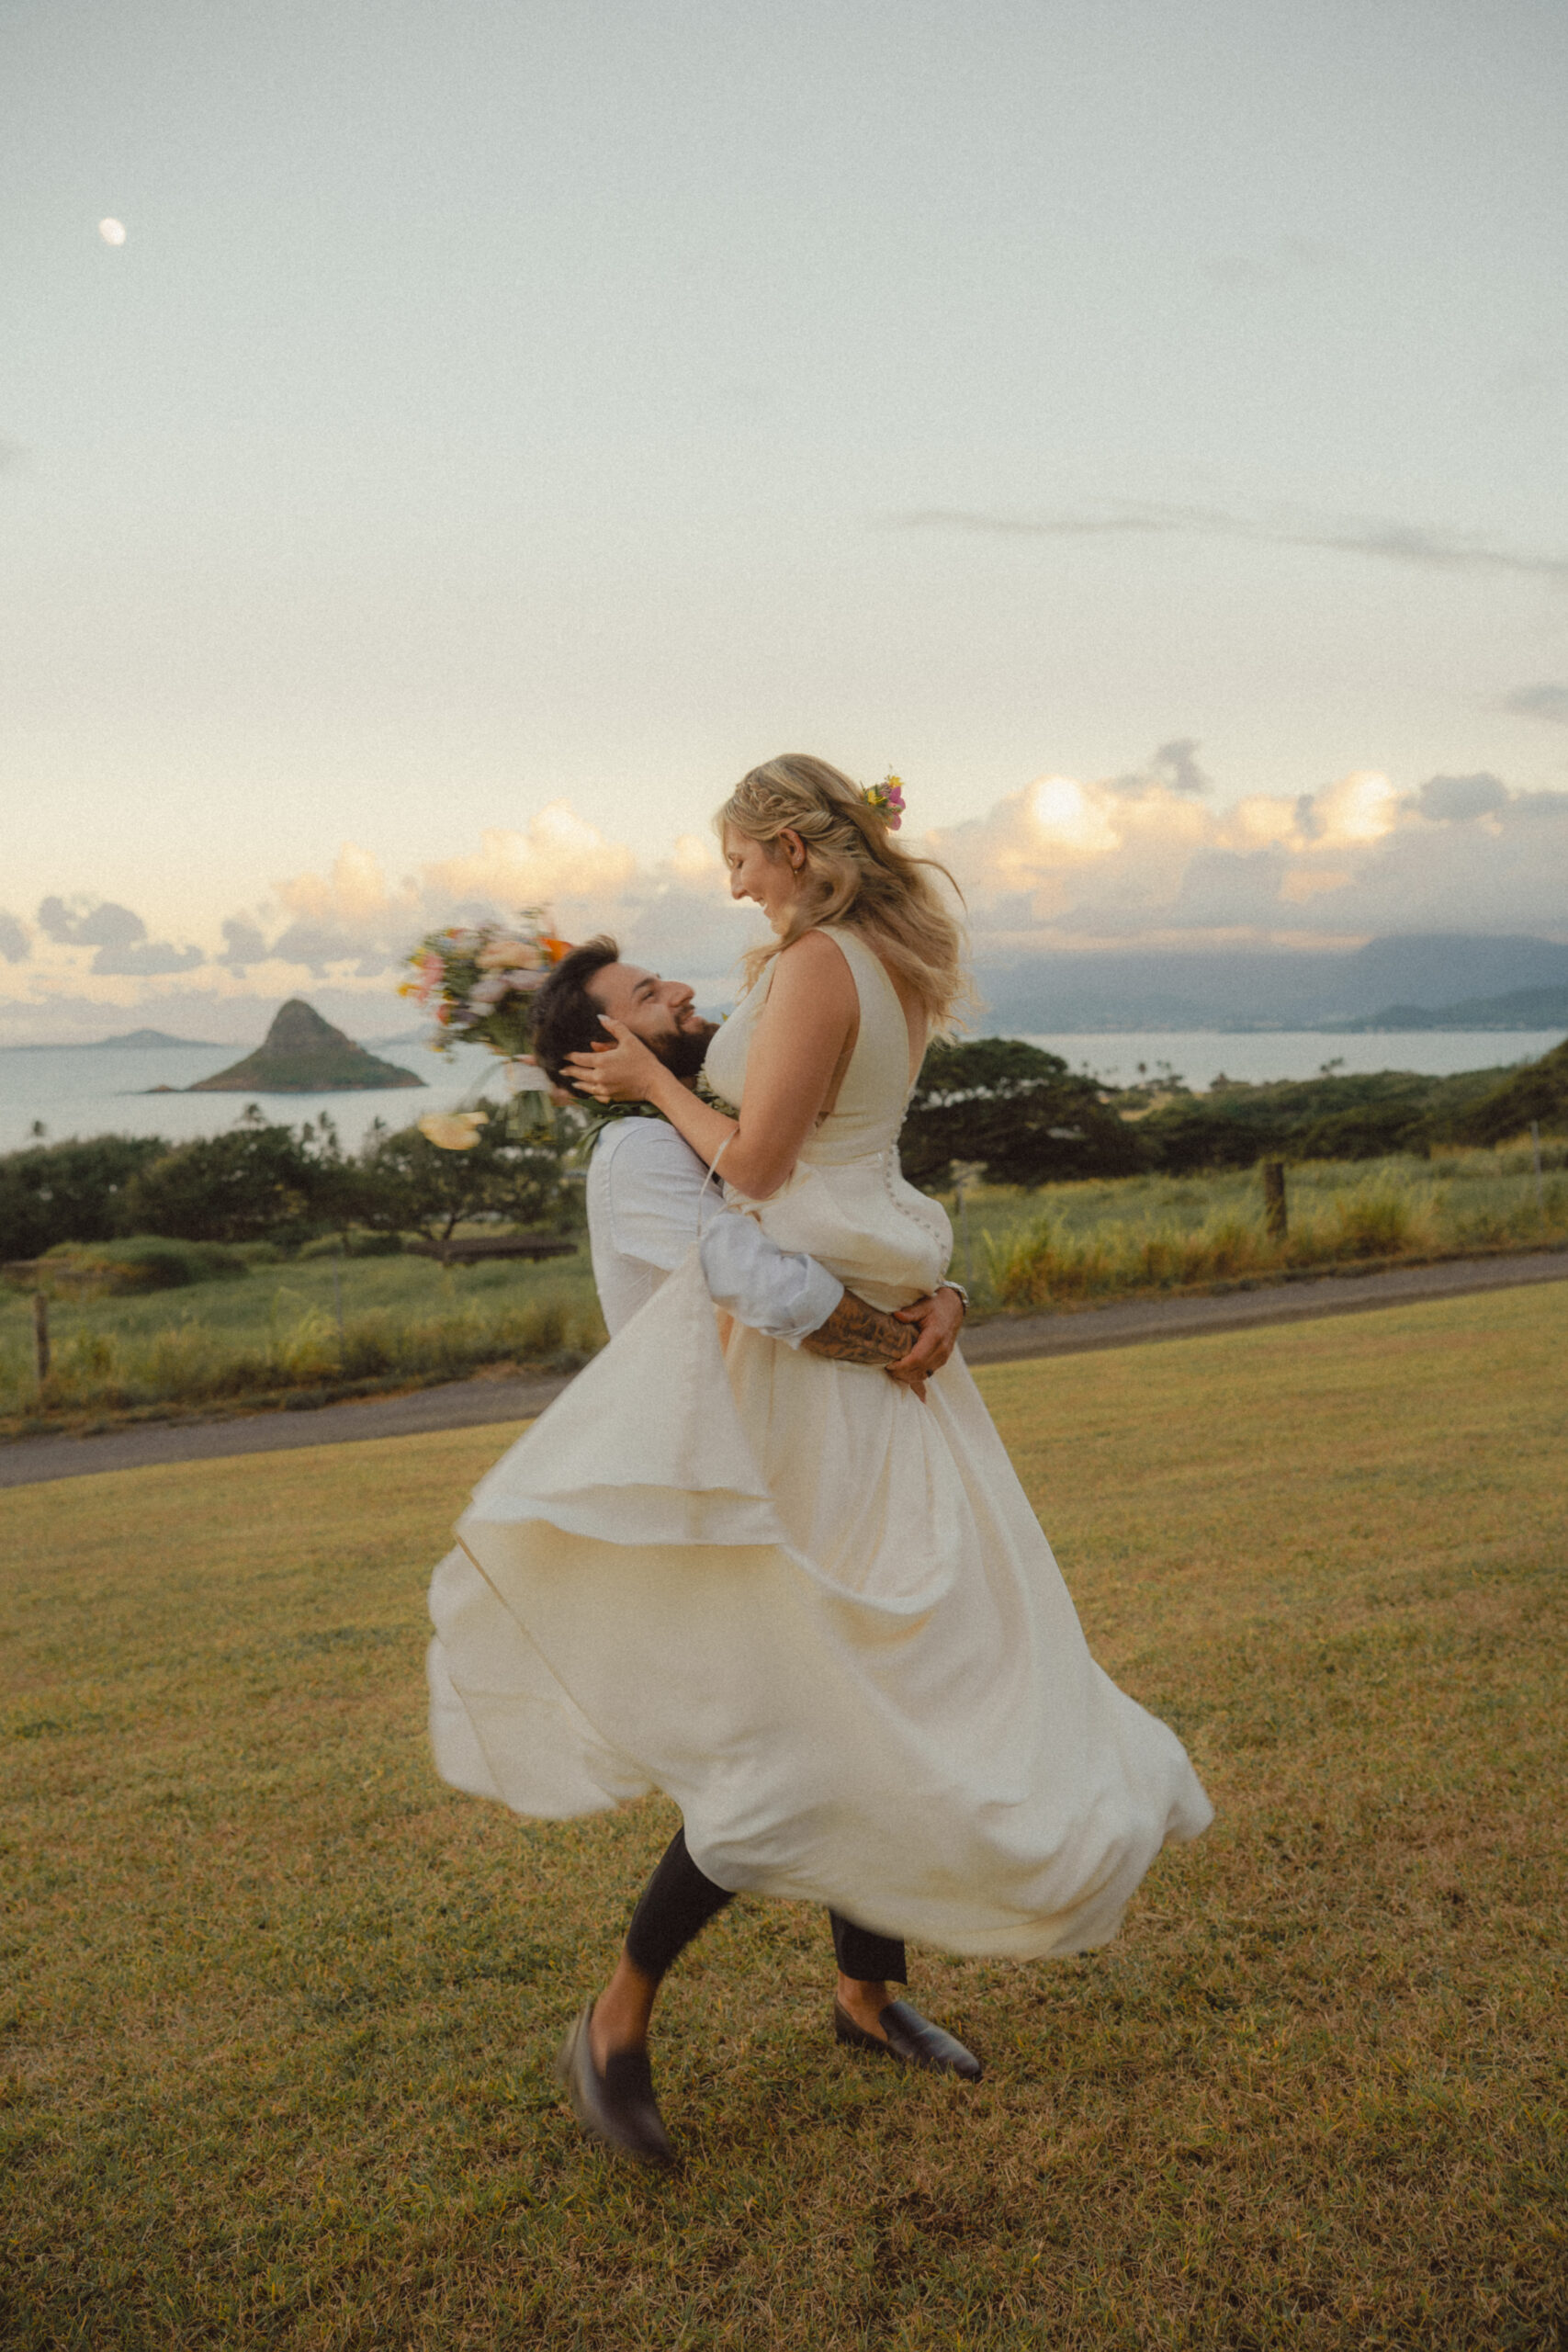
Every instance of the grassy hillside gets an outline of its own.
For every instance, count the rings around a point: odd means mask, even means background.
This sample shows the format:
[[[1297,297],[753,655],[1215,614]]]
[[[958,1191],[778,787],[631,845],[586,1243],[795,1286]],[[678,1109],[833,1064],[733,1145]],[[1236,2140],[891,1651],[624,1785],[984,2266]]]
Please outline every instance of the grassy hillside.
[[[837,2052],[829,2029],[829,1942],[819,1913],[741,1900],[671,1979],[656,2065],[687,2168],[669,2183],[627,2177],[579,2138],[548,2072],[565,2023],[610,1962],[634,1893],[672,1824],[661,1802],[580,1824],[519,1824],[434,1782],[423,1737],[424,1585],[457,1506],[507,1435],[490,1430],[136,1473],[0,1495],[12,1855],[0,2156],[7,2204],[0,2335],[17,2352],[67,2346],[319,2352],[1137,2352],[1556,2350],[1565,2302],[1562,1993],[1565,1556],[1563,1288],[991,1372],[981,1379],[1108,1669],[1187,1737],[1219,1812],[1205,1839],[1158,1862],[1115,1946],[1089,1960],[1039,1965],[914,1958],[913,1996],[980,2048],[988,2074],[975,2093]]]

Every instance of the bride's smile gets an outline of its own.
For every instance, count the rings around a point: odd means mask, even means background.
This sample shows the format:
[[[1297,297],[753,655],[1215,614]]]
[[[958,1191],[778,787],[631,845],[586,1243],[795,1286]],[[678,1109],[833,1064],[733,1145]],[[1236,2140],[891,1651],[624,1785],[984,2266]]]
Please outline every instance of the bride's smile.
[[[723,852],[729,875],[730,896],[737,900],[751,899],[762,909],[775,931],[782,931],[801,893],[805,865],[804,848],[798,834],[785,831],[775,842],[764,842],[726,827],[723,838]]]

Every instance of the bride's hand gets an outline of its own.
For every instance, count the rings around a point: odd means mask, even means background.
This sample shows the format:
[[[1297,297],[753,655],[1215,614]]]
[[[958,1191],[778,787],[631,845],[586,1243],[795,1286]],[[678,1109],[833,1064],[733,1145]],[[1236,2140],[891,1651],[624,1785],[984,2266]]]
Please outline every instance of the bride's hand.
[[[613,1034],[615,1044],[596,1044],[590,1052],[573,1054],[565,1058],[574,1085],[585,1094],[601,1102],[649,1101],[653,1085],[663,1067],[652,1051],[623,1023],[601,1014],[604,1025]]]

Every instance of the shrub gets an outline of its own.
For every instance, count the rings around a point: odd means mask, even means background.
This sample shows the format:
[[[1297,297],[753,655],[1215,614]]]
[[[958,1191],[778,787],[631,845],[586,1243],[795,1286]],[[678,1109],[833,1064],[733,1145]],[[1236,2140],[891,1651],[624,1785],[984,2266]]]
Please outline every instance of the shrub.
[[[41,1255],[62,1241],[105,1241],[130,1228],[124,1212],[125,1193],[138,1173],[171,1149],[164,1138],[103,1136],[86,1140],[33,1146],[0,1157],[0,1261],[28,1260]]]
[[[218,1245],[178,1241],[158,1238],[134,1237],[98,1245],[60,1244],[46,1256],[39,1268],[39,1285],[54,1296],[69,1298],[133,1295],[184,1286],[207,1281],[243,1278],[250,1269],[237,1250]]]
[[[346,1233],[320,1236],[302,1244],[297,1254],[301,1261],[338,1256],[357,1259],[400,1254],[404,1246],[402,1236],[396,1231],[352,1230]]]
[[[1409,1194],[1385,1187],[1371,1187],[1349,1194],[1334,1204],[1326,1255],[1354,1259],[1393,1256],[1412,1246],[1416,1220]]]

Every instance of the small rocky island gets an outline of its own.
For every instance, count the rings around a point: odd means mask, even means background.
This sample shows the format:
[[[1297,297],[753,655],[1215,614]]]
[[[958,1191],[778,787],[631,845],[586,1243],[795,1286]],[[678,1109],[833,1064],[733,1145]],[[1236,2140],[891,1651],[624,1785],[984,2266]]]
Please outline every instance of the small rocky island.
[[[262,1046],[240,1062],[189,1087],[187,1091],[241,1091],[255,1093],[310,1093],[423,1087],[425,1082],[412,1071],[378,1058],[330,1023],[303,1000],[288,1000],[279,1010]]]

